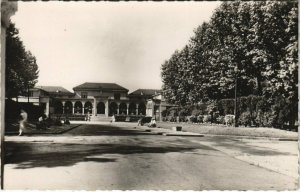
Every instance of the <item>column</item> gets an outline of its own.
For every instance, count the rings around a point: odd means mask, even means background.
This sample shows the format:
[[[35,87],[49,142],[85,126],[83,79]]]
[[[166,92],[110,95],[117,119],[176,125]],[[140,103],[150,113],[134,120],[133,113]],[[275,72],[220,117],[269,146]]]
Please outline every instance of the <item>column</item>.
[[[93,115],[96,116],[97,114],[97,105],[96,98],[94,98],[93,109]]]
[[[129,104],[127,102],[126,106],[127,104],[127,115],[129,115]]]
[[[136,104],[136,115],[140,115],[138,113],[138,104]]]
[[[4,115],[5,109],[5,70],[6,62],[5,64],[6,36],[6,29],[9,25],[10,16],[14,14],[17,10],[17,2],[7,2],[6,0],[2,0],[1,3],[1,61],[0,70],[1,74],[0,81],[1,85],[0,92],[0,112],[1,116],[0,120],[1,138],[0,136],[1,142],[1,152],[0,150],[1,158],[0,165],[1,169],[0,178],[1,176],[0,188],[3,189],[3,185],[4,165],[4,156],[5,152],[4,145],[4,139],[5,129],[4,131],[5,123],[5,113]]]
[[[47,117],[49,117],[50,109],[50,105],[49,100],[46,104],[46,113]]]
[[[117,112],[118,116],[120,113],[119,112],[119,108],[120,104],[118,102],[117,104]]]
[[[75,112],[75,102],[72,102],[72,114],[76,113]]]
[[[65,101],[62,101],[63,110],[63,114],[65,114]]]
[[[107,100],[105,103],[105,116],[108,117],[109,113],[108,109],[109,105],[109,102]]]
[[[84,115],[84,109],[85,101],[82,101],[82,115]]]
[[[159,121],[162,121],[162,116],[161,105],[161,101],[159,104]]]

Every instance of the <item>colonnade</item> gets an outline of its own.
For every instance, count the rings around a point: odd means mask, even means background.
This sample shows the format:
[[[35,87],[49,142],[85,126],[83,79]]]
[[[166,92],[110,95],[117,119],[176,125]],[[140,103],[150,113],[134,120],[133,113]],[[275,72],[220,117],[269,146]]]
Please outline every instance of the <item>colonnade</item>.
[[[103,100],[99,100],[93,99],[95,100],[89,100],[85,101],[79,100],[71,100],[57,101],[54,105],[54,113],[59,114],[78,114],[83,115],[89,113],[94,116],[99,115],[111,116],[114,115],[146,115],[146,106],[144,102],[134,103],[136,102],[122,102]]]

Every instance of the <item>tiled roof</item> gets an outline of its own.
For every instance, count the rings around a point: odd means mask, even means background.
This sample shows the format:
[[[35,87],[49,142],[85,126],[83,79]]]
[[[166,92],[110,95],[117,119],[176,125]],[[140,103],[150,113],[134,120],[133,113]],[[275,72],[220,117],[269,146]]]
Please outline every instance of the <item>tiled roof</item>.
[[[37,86],[34,88],[43,90],[45,91],[49,93],[49,94],[62,95],[73,95],[73,93],[64,88],[60,86]]]
[[[133,96],[151,96],[155,95],[162,92],[161,91],[160,89],[138,89],[128,95]]]
[[[118,90],[127,91],[129,90],[115,83],[95,83],[87,82],[85,83],[84,83],[73,88],[73,90],[78,90],[82,89],[84,90],[88,90],[92,89],[92,90],[96,89],[103,90]]]

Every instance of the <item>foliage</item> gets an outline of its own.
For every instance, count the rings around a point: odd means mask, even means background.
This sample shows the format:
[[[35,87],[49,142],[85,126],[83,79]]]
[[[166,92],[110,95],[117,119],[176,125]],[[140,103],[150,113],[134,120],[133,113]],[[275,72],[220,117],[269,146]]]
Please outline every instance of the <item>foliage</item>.
[[[237,1],[235,2],[224,2],[217,8],[209,22],[204,23],[195,29],[194,34],[183,50],[176,50],[170,59],[166,60],[161,69],[164,95],[168,101],[182,107],[191,105],[196,106],[200,103],[214,104],[202,111],[204,115],[209,111],[218,111],[220,115],[233,114],[235,88],[237,88],[238,104],[238,114],[242,115],[241,122],[248,122],[249,117],[252,123],[256,120],[258,124],[272,126],[282,125],[288,121],[291,126],[297,118],[298,86],[298,3],[291,1],[265,1],[249,2]],[[287,99],[283,102],[287,105],[281,107],[281,111],[277,109],[275,99],[280,96]]]
[[[19,35],[18,29],[16,29],[14,24],[10,22],[10,25],[7,30],[6,35],[6,97],[10,98],[15,97],[19,95],[23,95],[27,93],[29,88],[32,88],[37,83],[38,73],[39,73],[37,64],[36,59],[31,52],[26,50],[21,40],[18,35]]]

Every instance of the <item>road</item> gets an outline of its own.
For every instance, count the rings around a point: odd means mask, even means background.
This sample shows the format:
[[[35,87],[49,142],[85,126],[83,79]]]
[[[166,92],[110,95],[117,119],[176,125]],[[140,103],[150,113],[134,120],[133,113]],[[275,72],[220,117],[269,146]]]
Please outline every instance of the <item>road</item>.
[[[297,190],[297,180],[293,177],[267,169],[237,158],[213,147],[212,143],[222,146],[226,144],[227,149],[234,149],[235,140],[231,138],[211,137],[189,137],[156,135],[150,132],[145,132],[138,129],[115,127],[108,125],[82,125],[64,134],[58,136],[6,137],[6,161],[4,177],[4,189],[33,189],[43,190],[48,189],[53,190],[58,189],[83,190],[112,190],[116,189],[123,190],[241,190]],[[273,149],[260,146],[239,148],[249,154],[274,156],[287,155],[296,155],[282,153]]]

